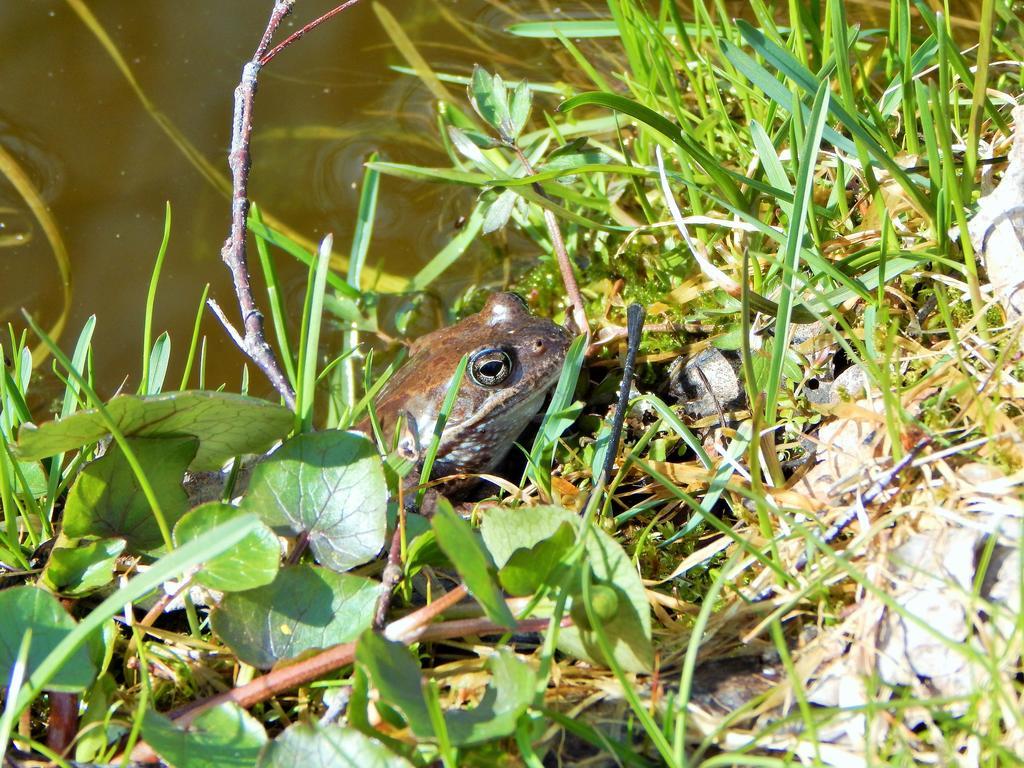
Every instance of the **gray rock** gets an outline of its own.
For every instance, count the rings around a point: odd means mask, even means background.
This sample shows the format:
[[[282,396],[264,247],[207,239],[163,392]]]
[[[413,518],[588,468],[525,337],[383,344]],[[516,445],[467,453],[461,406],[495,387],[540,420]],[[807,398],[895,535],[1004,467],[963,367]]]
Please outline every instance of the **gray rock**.
[[[740,377],[740,363],[738,355],[733,352],[724,353],[716,348],[708,348],[681,365],[675,365],[670,371],[669,393],[679,401],[687,415],[698,419],[717,414],[719,406],[726,412],[746,407],[746,398]]]

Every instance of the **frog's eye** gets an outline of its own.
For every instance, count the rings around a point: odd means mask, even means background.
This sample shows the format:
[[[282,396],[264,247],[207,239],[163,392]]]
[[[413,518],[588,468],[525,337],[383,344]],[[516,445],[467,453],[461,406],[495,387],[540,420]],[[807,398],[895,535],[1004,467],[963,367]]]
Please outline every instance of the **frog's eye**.
[[[511,356],[505,350],[494,348],[486,348],[473,353],[469,362],[469,369],[470,375],[474,382],[481,386],[492,387],[502,384],[511,374],[513,369],[513,362]]]

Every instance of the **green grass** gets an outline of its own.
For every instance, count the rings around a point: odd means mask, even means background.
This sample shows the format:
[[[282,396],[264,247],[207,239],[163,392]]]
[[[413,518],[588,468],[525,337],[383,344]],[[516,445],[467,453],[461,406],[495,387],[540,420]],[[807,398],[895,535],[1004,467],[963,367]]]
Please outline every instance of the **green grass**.
[[[451,162],[440,168],[369,159],[348,258],[333,257],[330,237],[317,251],[254,208],[250,220],[267,294],[271,341],[297,399],[292,434],[352,426],[368,414],[377,443],[387,453],[371,403],[391,371],[364,343],[407,325],[442,278],[458,272],[476,243],[500,243],[503,229],[541,253],[534,268],[499,285],[467,286],[455,307],[478,306],[483,288],[518,287],[555,318],[570,315],[554,251],[563,238],[587,308],[592,347],[578,339],[527,458],[522,497],[576,508],[584,519],[535,593],[514,604],[516,616],[543,616],[550,624],[532,658],[537,678],[525,704],[493,679],[501,706],[523,713],[478,743],[465,738],[448,717],[483,689],[482,659],[510,638],[416,644],[425,686],[405,679],[430,722],[418,722],[395,701],[380,701],[376,726],[361,709],[345,721],[416,765],[485,765],[509,751],[531,767],[553,758],[564,733],[626,764],[679,766],[831,764],[861,757],[873,764],[952,764],[970,749],[980,765],[1006,765],[1022,750],[1020,607],[987,596],[984,576],[1007,547],[1021,549],[1019,530],[986,539],[965,579],[940,581],[951,611],[965,610],[969,641],[908,610],[894,585],[889,554],[915,534],[983,525],[986,505],[1017,509],[1022,464],[1019,332],[985,301],[985,273],[963,232],[979,197],[980,144],[1009,136],[1009,94],[1019,93],[1020,21],[1007,1],[982,0],[977,41],[921,1],[897,0],[870,22],[852,23],[862,9],[838,0],[771,4],[756,0],[743,19],[702,0],[685,14],[673,3],[609,0],[604,19],[518,21],[507,31],[560,51],[564,72],[438,72],[384,7],[374,9],[412,75],[439,101],[436,142]],[[61,418],[95,408],[123,453],[160,529],[163,547],[134,556],[141,570],[94,597],[71,600],[77,624],[52,646],[39,625],[10,646],[10,687],[0,722],[0,742],[35,747],[48,723],[43,690],[84,642],[98,642],[106,681],[79,693],[105,738],[79,734],[85,759],[115,758],[118,734],[146,739],[146,708],[166,710],[206,696],[211,676],[228,688],[257,674],[211,633],[207,611],[188,604],[187,621],[119,629],[110,619],[158,585],[223,553],[259,526],[241,517],[175,549],[171,499],[159,497],[125,436],[92,390],[92,318],[85,323],[69,358],[33,320],[28,326],[55,359]],[[10,330],[0,387],[0,560],[22,583],[35,584],[39,545],[60,534],[65,494],[100,450],[91,442],[35,463],[20,461],[14,449],[20,427],[33,419],[31,339]],[[478,198],[461,231],[412,277],[375,277],[368,268],[383,175],[470,188]],[[589,553],[599,528],[612,535],[653,600],[655,676],[626,671],[600,608],[616,594]],[[823,534],[856,500],[807,489],[791,464],[826,427],[860,428],[852,444],[838,433],[818,447],[829,461],[854,454],[834,481],[866,480],[930,435],[933,447],[837,541]],[[735,353],[747,402],[726,418],[688,416],[664,388],[669,360],[711,346]],[[898,618],[950,661],[970,666],[972,687],[954,693],[883,681],[873,662],[881,621]],[[394,604],[412,612],[415,590],[433,591],[452,570],[468,583],[493,587],[502,571],[467,526],[476,564],[440,552],[430,523],[402,516],[401,552],[416,562],[401,574]],[[701,704],[702,665],[753,649],[776,651],[778,685],[722,715]],[[617,335],[634,300],[647,308],[649,322],[624,447],[608,446],[607,395],[617,388]],[[368,666],[251,710],[273,736],[291,721],[318,719],[326,707],[325,691],[354,684],[350,708],[368,702]],[[169,208],[145,307],[139,394],[159,394],[174,360],[167,334],[154,337],[153,310],[172,223]],[[807,396],[811,384],[839,352],[863,370],[877,400],[819,405]],[[580,664],[556,645],[566,615],[591,628],[593,647],[609,664]],[[821,705],[815,686],[832,664],[867,694],[848,706]],[[203,289],[179,384],[205,386],[206,339],[200,337]],[[303,305],[289,307],[274,264],[284,257],[308,265]],[[579,704],[614,696],[624,699],[613,730]],[[408,465],[391,455],[381,476],[395,496]],[[860,717],[860,737],[834,742],[827,737],[847,718]],[[602,490],[594,487],[608,451],[618,449],[618,467]],[[372,507],[375,485],[364,477],[350,486]],[[811,343],[791,344],[800,325],[820,323]],[[300,536],[285,562],[310,567]],[[93,27],[127,78],[131,72],[100,28]],[[530,545],[539,564],[561,540]],[[455,620],[480,621],[484,612],[460,605]],[[426,477],[440,441],[440,425],[427,449]],[[441,412],[451,411],[464,358]],[[18,731],[19,715],[31,706],[28,733]],[[193,151],[161,115],[183,152]],[[358,566],[376,577],[380,560]]]

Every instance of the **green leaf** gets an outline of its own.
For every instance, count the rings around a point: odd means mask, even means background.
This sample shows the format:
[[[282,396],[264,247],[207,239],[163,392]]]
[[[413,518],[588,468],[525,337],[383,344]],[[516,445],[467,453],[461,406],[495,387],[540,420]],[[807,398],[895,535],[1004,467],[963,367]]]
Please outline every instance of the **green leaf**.
[[[90,542],[74,541],[55,546],[50,555],[41,577],[44,585],[52,591],[71,596],[78,596],[86,594],[106,585],[111,581],[116,560],[124,549],[126,543],[124,539],[114,538]]]
[[[279,661],[291,658],[310,650],[324,648],[353,640],[371,624],[381,586],[378,582],[313,566],[299,565],[281,569],[272,584],[255,589],[227,594],[212,616],[213,629],[243,661],[256,667],[269,668]]]
[[[155,394],[160,392],[163,386],[169,362],[171,350],[171,343],[169,333],[165,332],[161,334],[153,345],[149,357],[148,381],[146,390],[147,394]]]
[[[622,32],[618,23],[613,19],[551,19],[547,20],[520,22],[511,24],[505,28],[506,32],[515,36],[528,38],[555,39],[563,37],[573,40],[588,38],[616,38],[621,36]],[[688,23],[681,26],[691,38],[714,37],[719,28],[703,23]],[[667,37],[678,35],[680,30],[674,21],[667,21],[660,24],[660,32]],[[785,27],[777,27],[779,33],[786,33],[790,30]],[[647,23],[654,23],[652,19]]]
[[[256,529],[230,549],[203,564],[202,569],[194,576],[194,581],[212,589],[227,592],[243,591],[270,584],[277,575],[281,553],[281,548],[278,538],[266,524],[261,523]],[[210,502],[199,506],[184,515],[175,526],[173,535],[175,546],[180,546],[198,538],[211,528],[246,514],[243,510],[223,502]]]
[[[783,271],[775,335],[776,342],[766,382],[765,418],[768,424],[775,424],[776,409],[782,376],[783,357],[788,349],[788,337],[793,307],[799,297],[798,268],[801,246],[807,227],[807,216],[811,205],[815,172],[822,134],[830,100],[829,82],[823,80],[817,91],[798,160],[799,164],[790,222],[782,249]]]
[[[512,126],[509,111],[507,89],[500,75],[491,75],[479,66],[475,66],[471,82],[468,90],[471,103],[479,115],[507,141],[512,141]]]
[[[412,763],[389,750],[377,740],[352,728],[336,725],[323,725],[301,722],[288,728],[267,746],[257,764],[257,768],[292,768],[297,765],[306,768],[412,768]]]
[[[603,531],[593,526],[586,533],[585,558],[591,565],[595,583],[614,590],[619,612],[603,626],[617,662],[626,670],[637,672],[651,669],[652,657],[650,613],[644,588],[636,569],[620,545]],[[513,510],[498,508],[489,509],[484,516],[480,530],[484,542],[498,566],[505,567],[517,550],[529,548],[556,535],[560,526],[567,521],[579,533],[583,523],[579,516],[568,510],[552,506],[539,506]],[[557,647],[573,656],[603,664],[603,655],[593,632],[579,626],[560,630]],[[579,595],[579,585],[571,586],[573,594]]]
[[[186,728],[180,728],[165,716],[150,710],[144,713],[142,727],[142,736],[167,764],[176,768],[249,768],[255,764],[267,740],[263,725],[235,703],[224,703],[201,714]]]
[[[610,157],[598,149],[592,148],[587,148],[582,150],[573,152],[562,152],[556,155],[552,153],[544,162],[540,168],[544,171],[551,171],[568,172],[580,169],[587,171],[604,168],[608,173],[615,173],[620,168],[629,168],[627,172],[636,175],[647,173],[646,169],[638,169],[634,167],[608,165]],[[543,181],[548,174],[536,179],[536,181]]]
[[[109,672],[101,674],[82,697],[86,707],[79,720],[79,729],[75,744],[74,759],[79,763],[96,763],[108,746],[108,737],[114,734],[108,734],[107,727],[111,703],[119,698],[118,684]],[[113,727],[109,730],[116,732]]]
[[[502,587],[512,595],[521,596],[533,594],[541,585],[545,584],[562,559],[572,548],[576,539],[576,531],[570,523],[563,522],[549,538],[539,541],[532,546],[518,549],[513,552],[498,574]]]
[[[517,659],[510,650],[502,648],[488,660],[488,667],[492,674],[492,679],[478,705],[470,710],[457,710],[444,713],[450,740],[457,746],[473,745],[508,736],[514,732],[517,720],[527,710],[533,697],[536,684],[536,674],[529,665]]]
[[[257,517],[249,515],[226,523],[208,532],[198,540],[190,543],[162,557],[148,569],[133,578],[92,609],[72,631],[66,634],[32,673],[18,695],[16,703],[7,710],[16,718],[43,690],[52,688],[51,683],[68,667],[81,669],[81,664],[75,662],[81,649],[104,625],[114,615],[124,610],[124,606],[149,593],[163,582],[176,577],[186,570],[226,550],[250,532],[258,522]]]
[[[528,121],[532,104],[532,91],[525,80],[519,83],[514,90],[510,106],[511,138],[517,139]]]
[[[342,572],[366,562],[375,556],[384,545],[387,493],[383,469],[377,452],[370,440],[359,434],[335,430],[299,435],[287,441],[276,451],[255,467],[248,491],[241,504],[241,509],[256,513],[279,534],[305,536],[318,563]]]
[[[478,705],[472,709],[444,712],[444,719],[451,743],[456,746],[467,746],[510,735],[514,731],[516,722],[529,706],[536,686],[536,673],[525,663],[520,661],[509,651],[502,649],[487,661],[493,677]],[[367,631],[359,639],[356,654],[357,663],[363,666],[380,695],[381,701],[401,711],[414,734],[422,739],[436,736],[424,695],[419,665],[410,651],[403,645]]]
[[[490,165],[479,146],[467,136],[465,132],[454,126],[450,125],[446,129],[454,147],[464,156],[471,161],[480,165]]]
[[[43,661],[75,629],[76,623],[57,599],[49,593],[37,587],[24,585],[0,591],[0,614],[5,618],[0,624],[0,669],[11,670],[17,658],[20,645],[26,633],[32,631],[26,674],[26,680],[32,676]],[[85,646],[78,648],[46,683],[46,690],[68,692],[80,692],[89,686],[97,669]],[[3,684],[7,682],[5,673]]]
[[[151,396],[120,395],[107,402],[105,409],[124,435],[138,437],[193,436],[199,439],[199,448],[190,466],[193,471],[216,470],[235,455],[264,452],[276,441],[282,439],[292,429],[293,413],[284,407],[259,399],[222,392],[184,391]],[[38,427],[26,424],[19,431],[16,453],[21,459],[34,460],[77,449],[97,441],[109,434],[98,410],[88,410],[76,413],[62,420],[47,422]]]
[[[516,624],[515,619],[496,583],[494,562],[471,525],[456,514],[448,501],[442,497],[439,501],[432,522],[437,542],[461,576],[470,592],[482,606],[490,620],[514,630]]]
[[[356,662],[364,668],[383,702],[400,710],[405,717],[412,732],[419,738],[429,738],[435,735],[429,711],[423,694],[420,667],[415,657],[402,643],[389,640],[368,629],[359,638],[356,649]]]
[[[423,566],[450,567],[450,562],[439,546],[434,532],[431,528],[421,534],[417,536],[409,542],[405,562],[405,569],[407,577],[413,576],[422,570]],[[408,519],[413,519],[412,515],[408,515]]]
[[[433,168],[383,161],[367,162],[366,167],[390,175],[420,181],[442,182],[452,184],[457,184],[480,187],[486,185],[490,177],[486,174],[473,171],[465,171],[449,168]]]
[[[80,474],[68,495],[64,516],[64,534],[72,538],[88,536],[125,538],[129,552],[144,552],[158,547],[164,543],[157,522],[132,470],[118,444],[113,442],[105,455],[87,465]],[[187,496],[182,486],[185,471],[196,454],[197,440],[192,437],[171,438],[130,438],[128,442],[152,487],[170,527],[187,511]]]
[[[18,462],[18,468],[25,480],[24,487],[19,481],[15,486],[13,490],[19,495],[28,494],[35,498],[39,498],[46,494],[48,487],[48,480],[42,465],[37,461],[26,462]]]
[[[506,189],[492,201],[487,206],[482,225],[482,231],[485,235],[501,229],[506,225],[511,215],[518,196],[516,192],[510,189]]]

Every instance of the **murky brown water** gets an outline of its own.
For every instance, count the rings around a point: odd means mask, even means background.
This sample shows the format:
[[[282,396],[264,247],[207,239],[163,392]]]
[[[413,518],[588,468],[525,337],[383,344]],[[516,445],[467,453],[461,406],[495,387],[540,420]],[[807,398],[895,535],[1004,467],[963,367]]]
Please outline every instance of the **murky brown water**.
[[[25,171],[46,202],[69,254],[73,278],[72,305],[62,343],[69,350],[88,314],[98,314],[94,362],[101,393],[108,396],[127,376],[129,391],[138,385],[143,313],[148,282],[162,232],[165,200],[171,203],[175,219],[157,302],[154,329],[171,331],[173,347],[169,385],[178,381],[203,284],[211,282],[211,295],[237,312],[227,272],[218,258],[230,216],[227,198],[197,171],[145,107],[75,7],[85,5],[122,54],[143,92],[198,151],[225,175],[233,88],[264,27],[272,0],[184,0],[130,3],[108,0],[2,0],[0,8],[0,143]],[[413,78],[390,71],[389,65],[402,63],[367,0],[291,47],[262,72],[256,107],[251,197],[295,230],[314,240],[331,230],[340,252],[348,249],[364,159],[374,150],[391,160],[428,165],[446,162],[438,148],[432,96]],[[501,31],[520,11],[531,17],[547,17],[549,3],[488,0],[406,0],[386,3],[424,55],[440,71],[465,73],[478,61],[512,78],[554,79],[559,66],[544,42],[511,39]],[[384,177],[370,262],[398,275],[411,275],[447,243],[474,200],[471,192]],[[19,310],[23,306],[50,326],[61,312],[62,283],[47,240],[19,197],[0,179],[0,321],[22,328]],[[210,342],[205,385],[237,387],[243,359],[207,312],[202,327]],[[305,269],[283,255],[277,261],[296,315],[305,283]],[[290,30],[334,6],[333,0],[301,0],[287,25]],[[465,286],[472,270],[461,268],[436,286],[441,295]],[[501,276],[500,264],[484,258],[476,275]],[[591,15],[603,10],[599,3],[561,9]],[[265,394],[268,388],[256,373],[252,389]]]
[[[72,307],[62,342],[69,349],[88,315],[96,312],[95,365],[102,392],[108,394],[128,375],[130,389],[137,387],[146,290],[162,233],[165,201],[172,203],[173,228],[156,307],[154,330],[171,330],[174,357],[168,382],[178,380],[203,284],[227,308],[236,308],[228,275],[218,256],[230,216],[227,198],[198,172],[153,118],[70,2],[51,0],[5,0],[0,5],[0,142],[25,170],[45,200],[68,250],[73,276]],[[403,64],[367,1],[311,32],[262,71],[256,109],[251,197],[310,240],[334,231],[338,251],[348,251],[365,159],[373,150],[397,162],[441,164],[431,97],[415,78],[391,72],[388,65]],[[271,1],[177,0],[172,3],[130,3],[92,0],[86,4],[120,51],[146,96],[225,176],[233,89],[264,28]],[[438,3],[423,0],[387,4],[411,38],[438,68],[462,72],[491,55],[511,77],[544,65],[544,44],[534,41],[509,42],[501,30],[513,17],[483,0]],[[473,197],[463,191],[384,177],[369,263],[399,275],[411,275],[452,238],[458,217],[469,212]],[[62,299],[61,280],[46,238],[18,196],[0,180],[0,238],[26,236],[21,245],[0,248],[0,321],[23,327],[19,309],[24,306],[48,326],[58,317]],[[209,314],[202,325],[210,344],[206,384],[237,386],[242,359]],[[305,282],[305,270],[284,255],[277,261],[297,313]],[[335,2],[302,0],[287,23],[288,31],[334,6]],[[263,380],[253,376],[254,390],[264,390]]]

